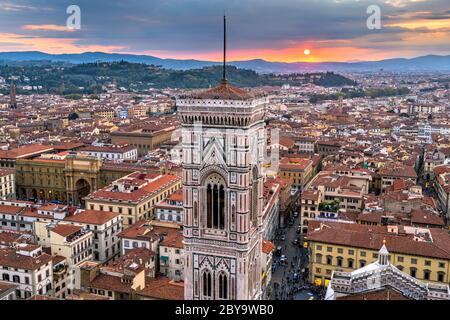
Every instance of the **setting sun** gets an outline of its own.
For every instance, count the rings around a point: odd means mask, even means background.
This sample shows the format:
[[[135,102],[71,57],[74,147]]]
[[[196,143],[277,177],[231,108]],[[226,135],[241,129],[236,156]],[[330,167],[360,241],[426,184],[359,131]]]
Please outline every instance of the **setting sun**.
[[[305,49],[304,52],[305,55],[308,55],[312,52],[308,49]]]

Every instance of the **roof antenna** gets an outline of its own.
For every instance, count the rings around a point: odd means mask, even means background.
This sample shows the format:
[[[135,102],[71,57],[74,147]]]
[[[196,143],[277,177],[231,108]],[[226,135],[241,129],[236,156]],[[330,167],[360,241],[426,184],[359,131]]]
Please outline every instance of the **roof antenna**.
[[[223,74],[222,83],[225,84],[227,83],[226,74],[226,16],[224,13],[223,22]]]

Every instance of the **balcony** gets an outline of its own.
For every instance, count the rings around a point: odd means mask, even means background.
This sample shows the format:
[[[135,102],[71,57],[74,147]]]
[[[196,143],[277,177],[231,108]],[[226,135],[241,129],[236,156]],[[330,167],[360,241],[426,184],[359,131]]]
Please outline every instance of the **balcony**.
[[[338,212],[340,208],[339,201],[324,201],[319,204],[319,210],[320,212],[324,212],[337,213]]]

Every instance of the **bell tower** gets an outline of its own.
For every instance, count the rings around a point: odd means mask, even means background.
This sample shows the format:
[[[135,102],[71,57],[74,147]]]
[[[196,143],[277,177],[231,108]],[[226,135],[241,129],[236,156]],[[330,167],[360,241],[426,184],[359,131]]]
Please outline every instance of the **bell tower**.
[[[182,151],[184,216],[185,282],[185,299],[204,300],[244,300],[259,299],[261,295],[261,274],[263,179],[261,170],[264,159],[266,147],[265,126],[264,119],[268,100],[266,96],[231,86],[226,79],[226,19],[224,16],[224,56],[222,81],[218,87],[177,98],[178,115],[182,123]]]
[[[16,86],[13,80],[11,80],[10,89],[10,108],[13,109],[17,109],[16,92]]]

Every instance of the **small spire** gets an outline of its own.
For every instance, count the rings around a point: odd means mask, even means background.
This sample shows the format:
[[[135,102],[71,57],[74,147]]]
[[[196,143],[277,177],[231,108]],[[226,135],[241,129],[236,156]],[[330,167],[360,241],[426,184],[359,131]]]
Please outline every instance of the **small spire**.
[[[227,42],[226,33],[226,16],[224,13],[223,20],[223,72],[222,83],[225,84],[226,84],[227,80],[226,75],[226,40]]]
[[[378,254],[378,264],[380,265],[384,265],[384,266],[389,264],[389,253],[386,247],[386,240],[384,237],[383,242],[383,244]]]

